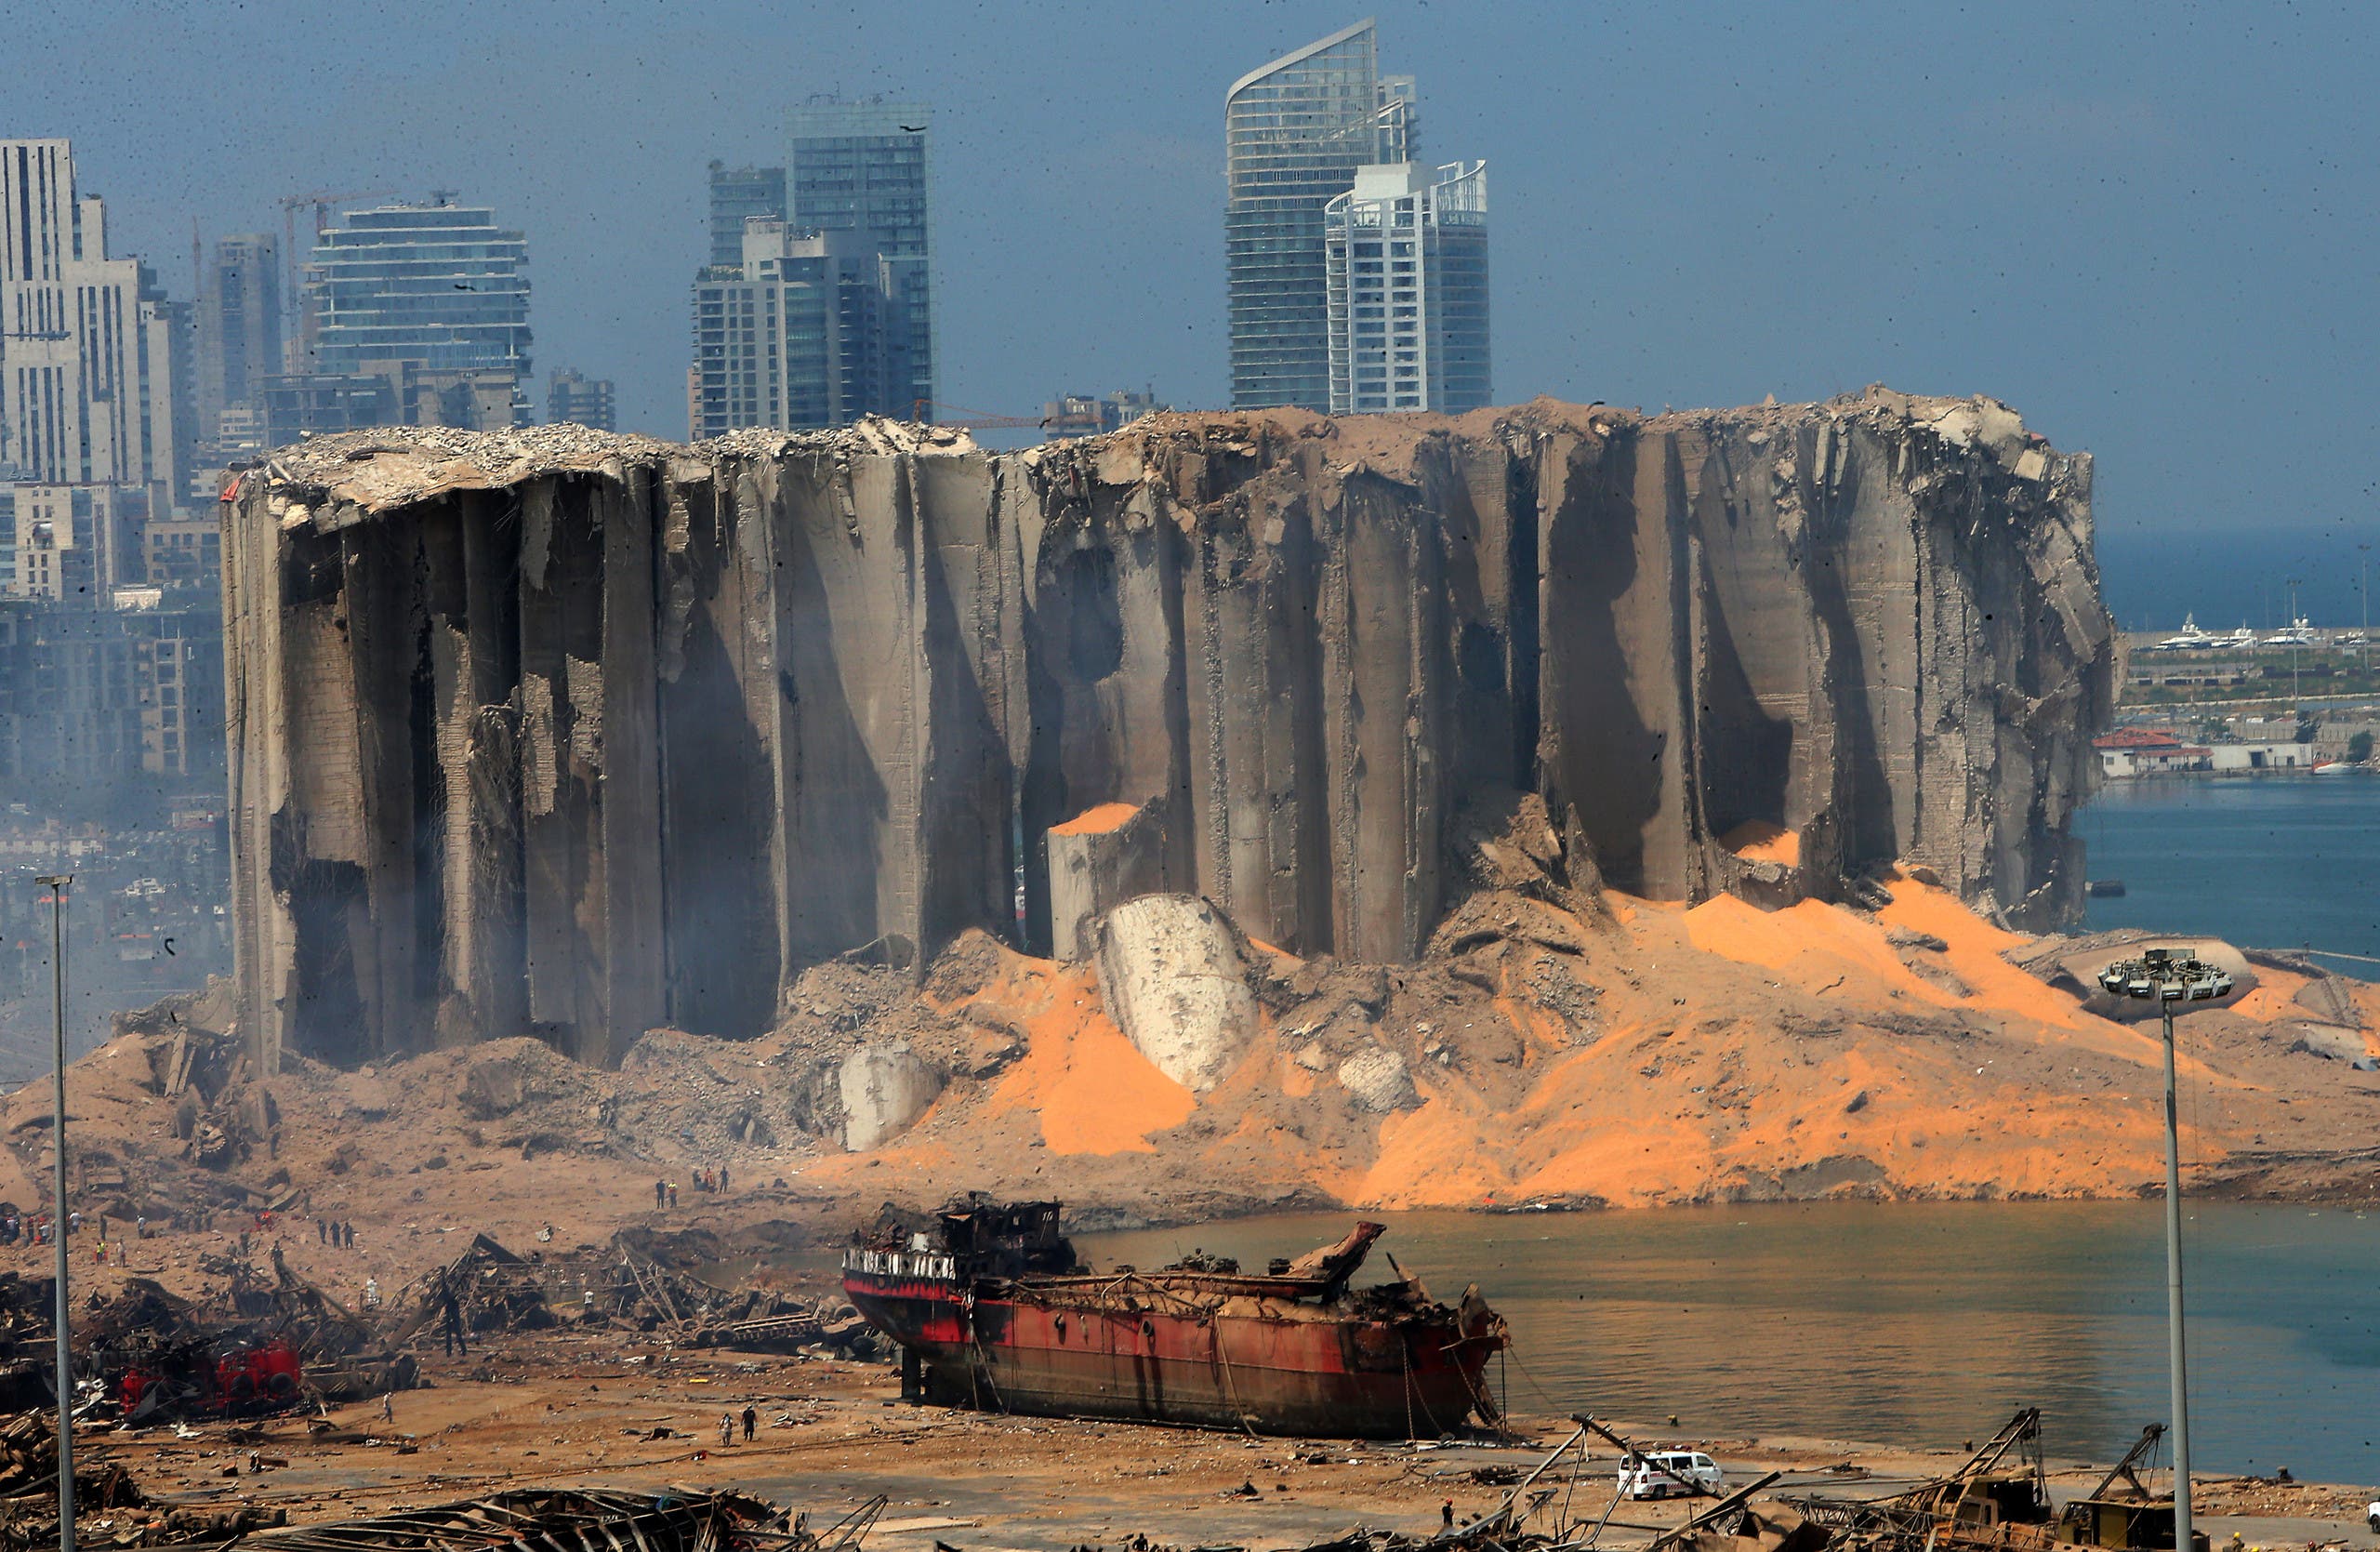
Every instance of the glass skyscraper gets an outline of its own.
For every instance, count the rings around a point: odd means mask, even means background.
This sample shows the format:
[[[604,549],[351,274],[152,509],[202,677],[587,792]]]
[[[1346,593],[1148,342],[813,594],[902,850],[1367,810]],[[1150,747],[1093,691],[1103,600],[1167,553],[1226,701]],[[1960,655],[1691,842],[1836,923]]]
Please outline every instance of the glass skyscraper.
[[[816,98],[791,111],[788,126],[788,222],[795,230],[868,232],[888,267],[897,303],[889,339],[894,357],[894,396],[906,416],[916,401],[934,399],[934,358],[932,335],[930,110],[922,104],[873,99],[851,102]]]
[[[469,378],[489,391],[500,375],[512,382],[514,424],[526,424],[531,338],[525,236],[520,232],[496,228],[492,209],[440,203],[350,211],[339,225],[320,232],[305,271],[305,348],[311,375],[388,377],[410,401],[409,378],[450,393]]]
[[[1289,405],[1326,413],[1331,406],[1324,207],[1352,187],[1360,166],[1407,162],[1416,153],[1412,79],[1379,75],[1374,23],[1367,20],[1276,60],[1234,83],[1224,102],[1228,188],[1226,250],[1233,405],[1239,409]]]
[[[755,217],[783,220],[789,217],[786,169],[781,166],[731,167],[717,159],[708,164],[710,266],[741,267],[745,219]]]
[[[740,266],[708,266],[694,285],[695,362],[690,405],[691,434],[703,440],[750,427],[800,430],[844,426],[868,413],[906,418],[911,405],[892,399],[908,386],[892,378],[898,363],[892,347],[900,300],[892,264],[867,232],[844,230],[801,232],[774,219],[753,218],[745,224]]]

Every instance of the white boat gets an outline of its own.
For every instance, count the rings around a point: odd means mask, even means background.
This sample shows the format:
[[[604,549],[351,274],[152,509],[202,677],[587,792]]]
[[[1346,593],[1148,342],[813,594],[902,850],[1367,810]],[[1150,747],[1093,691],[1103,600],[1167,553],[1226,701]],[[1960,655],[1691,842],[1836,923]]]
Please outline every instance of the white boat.
[[[2216,639],[2216,645],[2235,649],[2253,648],[2258,644],[2258,637],[2243,623],[2235,632]]]
[[[2322,760],[2310,766],[2310,774],[2317,776],[2343,776],[2350,774],[2359,768],[2355,763],[2342,760]]]
[[[2152,650],[2163,651],[2196,650],[2214,644],[2216,640],[2196,625],[2194,615],[2186,615],[2185,623],[2179,633],[2158,642]]]
[[[2267,646],[2311,646],[2316,644],[2308,618],[2301,617],[2293,620],[2289,628],[2263,639],[2263,644]]]

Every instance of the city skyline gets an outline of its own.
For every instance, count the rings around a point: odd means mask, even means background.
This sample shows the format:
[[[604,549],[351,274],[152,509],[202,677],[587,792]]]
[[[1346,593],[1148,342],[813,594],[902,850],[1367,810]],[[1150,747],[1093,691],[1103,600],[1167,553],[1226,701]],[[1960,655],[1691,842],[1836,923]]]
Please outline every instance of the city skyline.
[[[1889,25],[1745,14],[1704,29],[1678,17],[1512,7],[1475,17],[1406,2],[1376,7],[1392,58],[1426,74],[1426,149],[1488,159],[1497,180],[1497,395],[1641,405],[1792,402],[1886,382],[1912,391],[1993,393],[2100,462],[2100,527],[2335,526],[2368,508],[2374,481],[2342,453],[2370,439],[2359,381],[2371,303],[2336,271],[2373,223],[2370,145],[2348,61],[2375,20],[2334,7],[2234,23],[2123,6],[2084,15],[2019,5],[1986,37],[1947,17],[1896,14]],[[306,191],[458,186],[529,232],[537,256],[539,358],[617,380],[623,426],[669,435],[684,430],[685,280],[705,256],[703,166],[777,163],[787,105],[816,90],[934,100],[945,244],[936,259],[940,398],[987,412],[1030,413],[1051,389],[1160,382],[1185,407],[1229,402],[1218,215],[1225,198],[1215,118],[1221,91],[1250,66],[1361,19],[1349,6],[1236,4],[1136,20],[1128,48],[1105,12],[1058,6],[1024,26],[952,5],[902,5],[863,14],[736,4],[622,7],[633,59],[605,37],[431,0],[401,12],[370,5],[304,32],[270,8],[192,22],[99,0],[14,102],[18,133],[72,133],[86,183],[108,193],[118,247],[148,257],[179,296],[193,212],[213,235],[277,227],[277,202]],[[369,36],[375,92],[220,99],[220,80],[256,70],[297,79]],[[2231,456],[2208,463],[2175,455],[2175,405],[2226,427]],[[125,113],[91,113],[126,59],[154,59]],[[2255,85],[2279,71],[2293,83],[2280,99]],[[794,67],[768,41],[800,38]]]

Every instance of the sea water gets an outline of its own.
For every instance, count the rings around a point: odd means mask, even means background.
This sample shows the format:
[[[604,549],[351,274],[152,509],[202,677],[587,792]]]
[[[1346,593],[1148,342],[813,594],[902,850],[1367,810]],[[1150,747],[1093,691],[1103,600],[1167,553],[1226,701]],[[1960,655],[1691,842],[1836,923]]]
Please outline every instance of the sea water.
[[[1821,1203],[1590,1214],[1374,1213],[1391,1225],[1361,1280],[1387,1275],[1389,1254],[1449,1302],[1474,1280],[1513,1328],[1510,1361],[1488,1372],[1518,1412],[1605,1414],[1712,1438],[1790,1435],[1950,1447],[1986,1438],[2022,1405],[2041,1405],[2052,1454],[2107,1464],[2168,1411],[2162,1204],[2126,1203]],[[2190,1298],[2194,1467],[2355,1482],[2380,1479],[2380,1219],[2346,1208],[2193,1204],[2184,1236]],[[1253,1267],[1339,1238],[1354,1214],[1297,1214],[1170,1229],[1078,1236],[1078,1247],[1099,1265],[1156,1267],[1198,1247]]]
[[[2380,959],[2380,776],[2360,773],[2333,777],[2288,774],[2249,777],[2171,776],[2109,782],[2079,816],[2090,878],[2122,880],[2124,896],[2089,900],[2086,925],[2093,929],[2133,927],[2218,936],[2241,947],[2326,949]],[[2317,962],[2340,973],[2380,980],[2380,965],[2332,958]]]

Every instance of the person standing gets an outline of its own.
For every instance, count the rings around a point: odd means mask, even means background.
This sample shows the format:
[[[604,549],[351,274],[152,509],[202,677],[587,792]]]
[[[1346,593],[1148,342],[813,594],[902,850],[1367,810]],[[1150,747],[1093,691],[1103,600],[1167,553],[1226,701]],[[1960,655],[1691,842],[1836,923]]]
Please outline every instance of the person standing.
[[[749,1442],[754,1439],[757,1422],[757,1411],[748,1404],[743,1410],[741,1416],[742,1429],[745,1441]]]
[[[732,1446],[734,1437],[734,1420],[730,1413],[723,1412],[721,1417],[719,1426],[721,1444],[723,1449]]]
[[[665,1209],[668,1187],[664,1181],[656,1179],[654,1185],[655,1199],[655,1212]]]
[[[445,1353],[452,1357],[458,1349],[467,1357],[469,1349],[458,1300],[450,1280],[442,1276],[439,1295],[443,1314],[442,1331],[445,1340]]]

